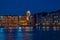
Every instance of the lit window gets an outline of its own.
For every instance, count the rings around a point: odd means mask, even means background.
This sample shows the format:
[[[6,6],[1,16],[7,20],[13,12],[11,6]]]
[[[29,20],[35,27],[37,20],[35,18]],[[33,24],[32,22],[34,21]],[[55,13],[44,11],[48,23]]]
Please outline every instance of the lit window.
[[[2,17],[4,16],[0,16],[0,19],[4,18]]]
[[[58,16],[54,16],[54,18],[58,18]]]
[[[47,20],[46,25],[49,25],[48,21]]]
[[[44,21],[43,24],[44,25],[45,25]]]
[[[60,30],[60,27],[58,26],[57,25],[57,30]]]
[[[53,30],[56,31],[56,26],[53,26]]]

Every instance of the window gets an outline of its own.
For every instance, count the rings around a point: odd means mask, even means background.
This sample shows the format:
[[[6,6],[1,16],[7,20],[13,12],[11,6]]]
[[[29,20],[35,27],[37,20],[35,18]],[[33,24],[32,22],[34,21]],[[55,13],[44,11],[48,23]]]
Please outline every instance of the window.
[[[57,25],[57,30],[60,30],[60,27],[58,26]]]
[[[0,19],[4,18],[2,17],[4,16],[0,16]]]
[[[56,27],[57,26],[53,26],[53,30],[56,31],[57,30]]]

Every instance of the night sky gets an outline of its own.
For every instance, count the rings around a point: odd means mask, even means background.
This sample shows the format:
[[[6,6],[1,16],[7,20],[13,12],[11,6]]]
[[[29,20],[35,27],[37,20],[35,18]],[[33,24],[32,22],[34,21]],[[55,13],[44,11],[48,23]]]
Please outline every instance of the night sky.
[[[0,0],[0,15],[25,15],[27,10],[30,10],[31,11],[31,15],[32,14],[44,11],[47,12],[53,11],[54,9],[54,11],[60,9],[60,0]]]

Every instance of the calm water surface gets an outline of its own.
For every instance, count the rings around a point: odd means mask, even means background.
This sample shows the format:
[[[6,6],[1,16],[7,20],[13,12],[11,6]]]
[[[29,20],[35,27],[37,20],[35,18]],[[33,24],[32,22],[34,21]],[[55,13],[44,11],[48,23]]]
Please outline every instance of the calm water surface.
[[[46,31],[42,31],[42,28],[41,30],[35,29],[34,28],[32,32],[28,31],[29,32],[22,31],[24,30],[20,28],[11,30],[11,31],[8,29],[0,28],[0,40],[60,40],[60,31],[52,31],[54,30]]]

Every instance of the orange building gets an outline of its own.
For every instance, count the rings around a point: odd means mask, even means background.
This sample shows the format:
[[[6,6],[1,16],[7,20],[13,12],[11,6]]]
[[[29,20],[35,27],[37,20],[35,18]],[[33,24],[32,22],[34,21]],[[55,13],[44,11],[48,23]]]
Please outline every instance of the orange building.
[[[2,25],[6,27],[18,27],[18,16],[3,16],[2,21]]]

